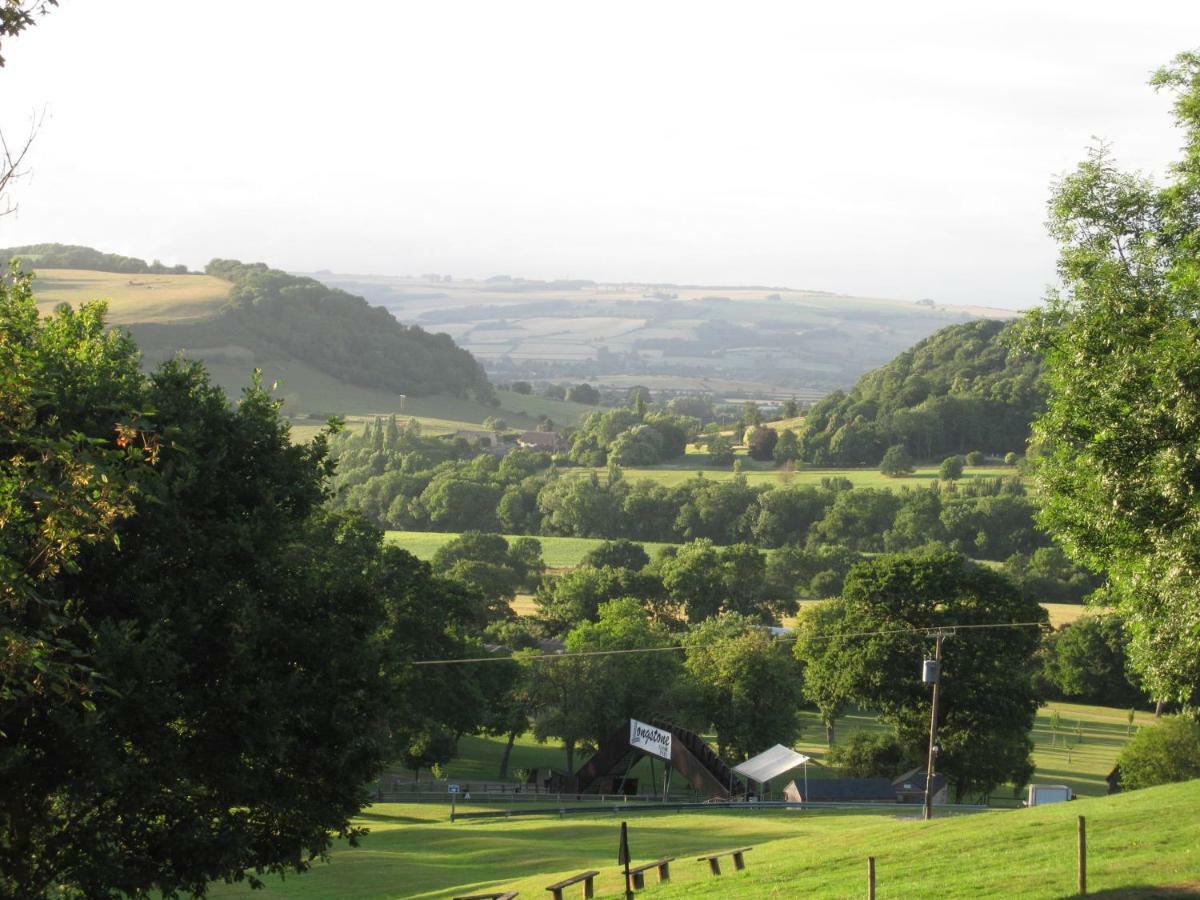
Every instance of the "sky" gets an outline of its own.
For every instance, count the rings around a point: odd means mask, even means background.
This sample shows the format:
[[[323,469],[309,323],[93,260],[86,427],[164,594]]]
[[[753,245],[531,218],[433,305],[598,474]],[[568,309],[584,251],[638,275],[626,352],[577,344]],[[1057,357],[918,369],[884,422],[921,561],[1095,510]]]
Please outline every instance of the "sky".
[[[292,271],[565,278],[723,285],[756,284],[1018,309],[1035,304],[1054,280],[1056,249],[1044,226],[1051,183],[1077,163],[1097,136],[1110,142],[1121,166],[1161,176],[1183,141],[1170,116],[1170,98],[1147,87],[1149,74],[1179,51],[1200,47],[1200,2],[783,2],[404,2],[312,3],[305,0],[65,0],[35,27],[4,45],[0,80],[0,126],[12,144],[43,116],[24,179],[11,191],[18,212],[0,218],[0,247],[54,240],[200,268],[214,256],[260,261]]]

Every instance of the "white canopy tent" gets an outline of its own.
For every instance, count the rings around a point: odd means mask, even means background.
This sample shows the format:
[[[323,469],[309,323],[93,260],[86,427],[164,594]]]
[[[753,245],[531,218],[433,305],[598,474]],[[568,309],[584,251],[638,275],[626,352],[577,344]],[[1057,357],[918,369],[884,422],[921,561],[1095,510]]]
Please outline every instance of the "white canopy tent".
[[[747,779],[760,785],[804,765],[805,777],[805,788],[807,793],[807,766],[811,758],[783,745],[778,744],[734,767],[733,771]]]

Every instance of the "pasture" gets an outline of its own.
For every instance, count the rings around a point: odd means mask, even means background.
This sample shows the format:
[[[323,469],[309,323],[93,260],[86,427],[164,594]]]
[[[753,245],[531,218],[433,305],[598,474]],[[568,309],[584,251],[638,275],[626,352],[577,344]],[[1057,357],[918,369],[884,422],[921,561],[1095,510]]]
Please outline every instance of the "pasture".
[[[230,283],[208,275],[135,274],[102,272],[86,270],[38,269],[34,285],[39,310],[44,314],[65,302],[76,308],[85,302],[101,299],[108,302],[110,323],[126,325],[136,323],[188,323],[211,318],[219,314],[229,294]]]

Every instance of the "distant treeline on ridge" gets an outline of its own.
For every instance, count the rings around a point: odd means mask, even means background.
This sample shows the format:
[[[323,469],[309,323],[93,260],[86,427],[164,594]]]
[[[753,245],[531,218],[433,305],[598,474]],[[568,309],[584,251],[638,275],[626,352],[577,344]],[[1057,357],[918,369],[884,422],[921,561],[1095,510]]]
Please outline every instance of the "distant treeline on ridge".
[[[141,259],[103,252],[85,246],[45,243],[0,249],[0,266],[6,269],[12,259],[18,258],[30,268],[90,270],[95,271],[136,274],[188,274],[187,265],[168,266],[156,260],[150,263]]]

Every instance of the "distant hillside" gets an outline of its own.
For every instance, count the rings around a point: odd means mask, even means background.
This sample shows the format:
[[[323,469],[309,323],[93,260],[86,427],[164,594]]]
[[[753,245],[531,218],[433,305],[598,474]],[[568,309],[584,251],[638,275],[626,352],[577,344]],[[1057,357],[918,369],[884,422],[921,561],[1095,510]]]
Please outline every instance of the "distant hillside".
[[[48,243],[0,249],[0,264],[6,269],[11,259],[19,258],[27,269],[70,269],[132,274],[185,274],[189,271],[185,265],[167,266],[156,260],[150,263],[140,259],[102,252],[89,247]]]
[[[928,460],[978,449],[993,454],[1024,451],[1032,417],[1043,405],[1040,360],[1011,349],[1007,340],[1013,325],[997,321],[978,321],[945,327],[882,367],[867,374],[847,393],[838,390],[814,406],[807,417],[800,438],[803,460],[818,465],[878,465],[887,447],[902,443],[914,458]]]
[[[419,327],[402,325],[384,308],[370,306],[363,298],[326,286],[313,279],[291,275],[260,264],[245,264],[231,260],[212,260],[205,273],[231,282],[230,302],[222,316],[244,340],[248,336],[255,344],[287,353],[348,384],[420,396],[442,393],[485,400],[493,396],[493,388],[477,361],[445,334],[430,334]]]
[[[51,244],[0,251],[21,259],[24,268],[35,271],[35,293],[44,312],[64,302],[74,306],[99,298],[109,302],[110,321],[128,328],[136,337],[148,367],[180,353],[203,361],[230,396],[237,396],[255,368],[262,369],[267,383],[283,381],[282,394],[289,416],[403,412],[404,396],[470,399],[481,411],[495,404],[495,392],[477,361],[448,337],[399,323],[390,313],[346,292],[257,264],[215,259],[204,275],[165,273],[146,263],[85,248]],[[533,425],[533,415],[513,417],[520,424]],[[106,266],[106,270],[76,267],[89,265]]]
[[[471,280],[433,274],[415,277],[319,274],[319,280],[386,306],[397,318],[447,333],[479,359],[496,381],[584,381],[616,391],[638,384],[659,391],[704,392],[720,398],[818,400],[834,389],[846,390],[867,372],[945,326],[980,318],[1011,319],[1010,311],[861,297],[779,287],[658,285],[630,283],[595,283],[584,280],[541,282],[512,277]]]

